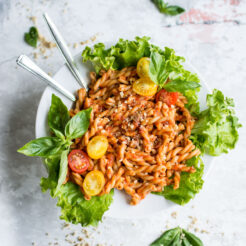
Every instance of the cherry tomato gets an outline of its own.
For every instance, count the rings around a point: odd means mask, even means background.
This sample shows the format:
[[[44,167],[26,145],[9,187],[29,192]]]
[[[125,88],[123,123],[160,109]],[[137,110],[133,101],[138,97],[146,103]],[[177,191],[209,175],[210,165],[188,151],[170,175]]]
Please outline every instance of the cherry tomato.
[[[158,86],[152,81],[148,78],[146,77],[136,80],[133,84],[133,91],[138,94],[142,96],[152,96],[157,92],[157,88]]]
[[[156,96],[156,101],[161,101],[165,103],[170,106],[175,104],[177,102],[178,96],[178,92],[169,92],[164,89],[163,89],[159,91]]]
[[[104,175],[101,171],[97,170],[95,170],[90,172],[85,176],[85,178],[83,184],[83,188],[85,193],[90,196],[94,196],[99,194],[102,190],[105,184],[105,180]]]
[[[106,137],[104,136],[94,136],[89,142],[87,146],[87,152],[89,156],[93,159],[99,159],[106,153],[108,146],[108,141]]]
[[[149,77],[149,71],[150,59],[147,57],[143,57],[138,61],[137,66],[137,73],[139,77]]]
[[[81,174],[87,170],[89,166],[89,159],[86,153],[79,149],[75,149],[70,152],[68,156],[68,162],[69,166],[72,170],[73,171],[77,173]]]

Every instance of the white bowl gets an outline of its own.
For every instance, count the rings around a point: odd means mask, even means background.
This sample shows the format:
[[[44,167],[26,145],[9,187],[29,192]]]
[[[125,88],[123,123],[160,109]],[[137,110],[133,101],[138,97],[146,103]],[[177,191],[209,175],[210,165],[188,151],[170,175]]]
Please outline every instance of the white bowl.
[[[115,189],[114,200],[109,209],[104,215],[116,218],[138,218],[148,216],[155,213],[172,208],[177,205],[174,203],[165,199],[161,196],[150,194],[136,206],[129,205],[127,197],[125,193]],[[36,125],[35,129],[37,138],[49,135],[47,120],[48,113],[51,102],[51,96],[53,93],[60,97],[69,110],[73,103],[61,94],[48,86],[44,91],[41,98],[38,108],[36,118]],[[58,82],[71,92],[76,93],[76,90],[80,88],[77,82],[69,70],[66,65],[63,65],[55,75],[54,78]],[[82,63],[82,58],[80,53],[79,55],[75,56],[75,59],[81,74],[89,82],[89,72],[93,70],[92,66],[87,63]],[[204,109],[206,105],[206,96],[210,91],[207,85],[204,81],[200,75],[201,83],[202,86],[199,95],[199,99],[201,108]],[[211,166],[213,157],[206,155],[202,158],[205,165],[204,173],[204,177],[206,177]],[[193,72],[198,73],[194,67],[186,61],[185,68]]]

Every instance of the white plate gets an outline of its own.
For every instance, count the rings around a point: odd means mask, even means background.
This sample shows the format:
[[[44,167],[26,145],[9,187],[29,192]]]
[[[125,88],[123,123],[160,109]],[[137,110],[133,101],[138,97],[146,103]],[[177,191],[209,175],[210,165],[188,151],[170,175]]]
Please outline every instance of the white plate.
[[[151,194],[150,194],[136,206],[132,206],[128,204],[128,199],[124,192],[119,191],[115,189],[114,201],[111,205],[109,210],[104,215],[116,218],[138,218],[148,216],[154,213],[173,208],[176,204],[170,201],[164,199],[163,197]],[[53,93],[60,97],[67,107],[71,108],[73,102],[70,101],[61,94],[50,87],[46,87],[41,98],[38,108],[36,118],[36,125],[35,129],[37,138],[49,135],[47,120],[47,117],[51,101],[51,97],[52,93]],[[54,79],[57,81],[67,89],[74,93],[80,88],[73,76],[68,69],[66,65],[65,65],[55,74]],[[79,69],[84,78],[89,82],[89,72],[93,70],[92,65],[82,63],[81,54],[75,57]],[[200,105],[202,109],[205,108],[206,96],[210,91],[207,85],[201,77],[200,74],[201,83],[202,87],[199,96]],[[205,164],[204,177],[207,176],[209,170],[211,166],[213,158],[209,156],[204,156],[203,160]],[[185,67],[192,72],[197,72],[195,68],[190,64],[186,62]]]

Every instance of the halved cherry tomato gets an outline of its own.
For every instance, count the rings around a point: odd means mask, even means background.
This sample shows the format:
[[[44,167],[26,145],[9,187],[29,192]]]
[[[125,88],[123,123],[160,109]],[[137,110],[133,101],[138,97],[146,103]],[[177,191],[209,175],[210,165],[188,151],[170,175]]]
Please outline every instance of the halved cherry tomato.
[[[153,96],[157,91],[157,84],[156,84],[148,78],[146,77],[144,77],[137,80],[133,83],[133,91],[138,94],[142,96]]]
[[[178,92],[169,92],[164,89],[163,89],[159,91],[156,96],[156,101],[161,101],[165,103],[170,106],[175,104],[177,102],[178,96]]]
[[[89,159],[86,153],[79,149],[75,149],[70,152],[68,156],[68,162],[69,166],[72,170],[73,171],[77,173],[81,174],[87,170],[89,166]]]
[[[85,177],[83,184],[83,188],[85,193],[90,196],[94,196],[99,194],[103,188],[105,184],[105,180],[104,176],[102,172],[98,170],[94,170],[94,171],[89,172]]]
[[[143,57],[138,61],[137,66],[137,73],[139,77],[149,77],[149,71],[150,59],[147,57]]]
[[[106,137],[104,136],[94,136],[89,142],[87,146],[87,152],[89,156],[93,159],[99,159],[106,153],[108,146],[108,141]]]

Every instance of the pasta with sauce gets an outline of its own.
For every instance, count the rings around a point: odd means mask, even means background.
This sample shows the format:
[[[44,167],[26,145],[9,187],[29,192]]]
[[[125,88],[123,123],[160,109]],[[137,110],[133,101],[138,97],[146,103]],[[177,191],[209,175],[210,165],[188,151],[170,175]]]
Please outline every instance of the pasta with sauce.
[[[76,139],[70,149],[79,149],[85,151],[90,140],[96,136],[105,136],[108,141],[108,146],[105,155],[98,159],[93,159],[89,158],[90,165],[87,171],[80,175],[70,170],[66,182],[70,180],[80,186],[82,192],[87,200],[91,198],[83,191],[83,180],[87,173],[92,170],[98,170],[102,172],[105,179],[105,183],[103,188],[99,195],[107,194],[114,188],[125,191],[131,198],[130,204],[136,205],[151,192],[157,192],[162,191],[165,186],[172,184],[174,189],[179,188],[180,178],[181,172],[187,172],[192,173],[196,171],[194,167],[186,165],[186,161],[200,154],[200,150],[196,148],[189,138],[195,120],[185,107],[187,100],[182,94],[177,93],[177,102],[173,105],[157,100],[155,96],[142,96],[135,93],[131,85],[139,78],[136,71],[136,67],[126,67],[119,71],[115,70],[101,71],[98,80],[94,72],[90,73],[91,82],[88,95],[84,89],[78,89],[78,97],[74,107],[69,113],[72,117],[82,110],[91,107],[92,110],[89,129],[82,138]]]

